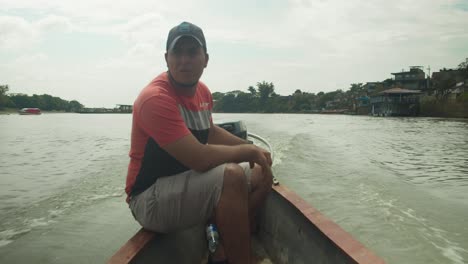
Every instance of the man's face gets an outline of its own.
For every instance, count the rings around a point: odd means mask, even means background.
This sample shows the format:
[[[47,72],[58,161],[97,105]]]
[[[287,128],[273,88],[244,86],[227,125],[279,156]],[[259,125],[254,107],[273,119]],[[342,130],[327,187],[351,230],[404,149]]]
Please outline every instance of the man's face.
[[[194,84],[199,81],[204,69],[207,65],[208,61],[208,56],[196,39],[188,36],[179,39],[171,50],[167,52],[165,56],[168,68],[171,75],[175,80],[176,82],[187,85]]]

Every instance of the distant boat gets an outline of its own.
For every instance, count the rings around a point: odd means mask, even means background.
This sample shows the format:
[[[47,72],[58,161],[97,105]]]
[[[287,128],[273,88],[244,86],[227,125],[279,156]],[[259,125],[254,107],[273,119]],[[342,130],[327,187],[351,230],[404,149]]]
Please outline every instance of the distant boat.
[[[41,114],[41,110],[38,108],[22,108],[22,109],[18,111],[20,115],[39,115]]]

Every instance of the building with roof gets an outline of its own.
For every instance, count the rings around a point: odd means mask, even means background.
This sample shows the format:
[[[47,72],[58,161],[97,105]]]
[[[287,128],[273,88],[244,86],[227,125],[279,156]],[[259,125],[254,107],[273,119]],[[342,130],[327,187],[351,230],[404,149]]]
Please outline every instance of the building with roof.
[[[413,90],[400,88],[399,87],[385,90],[375,95],[370,97],[371,114],[375,116],[414,116],[419,114],[419,95],[423,93],[419,90]]]
[[[132,113],[132,107],[134,106],[130,105],[119,104],[114,108],[103,108],[105,107],[97,108],[83,108],[78,111],[78,113],[100,113],[98,114],[105,113]]]
[[[422,69],[422,66],[411,66],[409,71],[404,71],[395,73],[391,73],[394,77],[394,87],[400,87],[404,89],[413,90],[426,90],[428,87],[428,80],[425,75],[425,73]]]
[[[133,106],[131,105],[117,104],[115,108],[113,109],[117,112],[124,113],[131,113],[132,111]]]

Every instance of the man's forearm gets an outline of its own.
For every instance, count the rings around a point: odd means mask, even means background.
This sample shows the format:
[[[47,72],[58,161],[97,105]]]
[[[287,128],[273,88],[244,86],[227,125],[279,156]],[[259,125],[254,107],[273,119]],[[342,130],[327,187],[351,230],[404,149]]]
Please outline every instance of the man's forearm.
[[[253,151],[254,146],[244,145],[237,145],[233,146],[221,145],[210,144],[203,146],[203,150],[199,154],[201,155],[196,158],[200,160],[197,164],[199,168],[194,168],[195,170],[202,171],[206,171],[224,163],[237,163],[249,161]]]
[[[230,133],[224,129],[219,127],[215,125],[210,131],[208,142],[209,144],[218,145],[233,145],[248,144],[248,141],[247,141],[236,136]]]

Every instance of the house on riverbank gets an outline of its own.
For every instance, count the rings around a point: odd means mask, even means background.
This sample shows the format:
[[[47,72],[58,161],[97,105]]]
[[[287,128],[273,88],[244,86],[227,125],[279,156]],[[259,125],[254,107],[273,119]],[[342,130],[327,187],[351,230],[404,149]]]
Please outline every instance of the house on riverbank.
[[[97,114],[116,113],[132,113],[132,105],[127,105],[119,104],[114,108],[83,108],[78,111],[78,113],[87,114]]]
[[[419,90],[412,90],[400,88],[391,88],[378,93],[378,94],[370,97],[371,115],[376,116],[415,116],[419,114],[419,96],[423,93]]]
[[[422,71],[422,66],[411,66],[409,71],[404,71],[396,73],[391,73],[394,77],[394,86],[410,90],[426,90],[428,87],[429,79],[427,79],[423,70]]]

